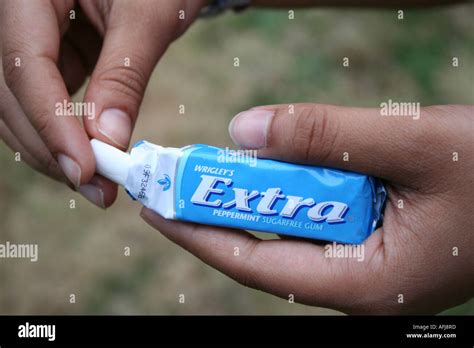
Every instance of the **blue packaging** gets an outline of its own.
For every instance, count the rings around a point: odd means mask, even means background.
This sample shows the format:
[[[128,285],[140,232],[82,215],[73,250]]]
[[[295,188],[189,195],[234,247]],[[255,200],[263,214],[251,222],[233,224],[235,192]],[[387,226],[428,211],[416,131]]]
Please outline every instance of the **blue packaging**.
[[[303,165],[239,155],[239,150],[229,150],[201,144],[188,146],[180,149],[163,147],[142,141],[135,145],[131,152],[124,184],[130,195],[166,218],[255,231],[269,232],[297,237],[354,244],[362,243],[381,222],[386,192],[380,180],[366,175],[323,167]],[[99,172],[107,172],[101,154],[95,149]]]

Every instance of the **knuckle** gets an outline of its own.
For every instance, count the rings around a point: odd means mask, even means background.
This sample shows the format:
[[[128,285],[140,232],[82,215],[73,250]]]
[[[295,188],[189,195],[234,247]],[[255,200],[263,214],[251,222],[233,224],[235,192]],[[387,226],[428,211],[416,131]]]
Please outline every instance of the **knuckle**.
[[[143,72],[134,66],[140,66],[140,62],[136,62],[131,66],[113,66],[101,72],[97,77],[98,80],[101,85],[108,90],[115,92],[122,96],[135,101],[141,101],[146,85],[147,78]]]
[[[312,155],[313,151],[311,148],[313,143],[315,126],[315,118],[310,113],[311,109],[307,108],[303,108],[295,115],[295,119],[293,129],[291,136],[291,146],[298,157],[305,161],[311,160]]]
[[[24,62],[21,63],[21,65],[18,65],[18,59],[22,59],[24,52],[20,50],[10,50],[6,52],[3,52],[2,61],[3,72],[6,85],[13,90],[17,88],[21,84],[24,79],[24,73],[25,69],[23,67]]]
[[[53,121],[51,116],[39,110],[37,111],[33,110],[32,114],[36,116],[33,121],[33,124],[36,130],[41,138],[46,141],[52,134],[52,123]]]
[[[330,157],[333,152],[333,145],[335,144],[337,135],[337,118],[330,118],[325,106],[319,105],[313,105],[310,107],[304,107],[295,114],[296,119],[291,134],[291,145],[295,154],[305,162],[323,162]]]

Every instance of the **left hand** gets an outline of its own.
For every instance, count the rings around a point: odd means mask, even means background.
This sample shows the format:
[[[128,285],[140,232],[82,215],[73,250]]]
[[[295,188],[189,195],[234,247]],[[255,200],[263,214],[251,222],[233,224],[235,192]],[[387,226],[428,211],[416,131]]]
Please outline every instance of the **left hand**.
[[[0,137],[13,151],[21,153],[22,158],[32,167],[54,179],[64,182],[95,204],[103,208],[110,206],[116,198],[117,185],[95,173],[95,163],[89,139],[96,138],[124,150],[128,147],[148,81],[155,66],[170,44],[190,26],[208,0],[4,0],[0,0],[0,48],[3,71],[0,75]],[[82,118],[83,124],[75,117],[57,117],[58,106],[64,110],[63,104],[70,105],[71,97],[85,82],[90,74],[84,100],[94,111]]]

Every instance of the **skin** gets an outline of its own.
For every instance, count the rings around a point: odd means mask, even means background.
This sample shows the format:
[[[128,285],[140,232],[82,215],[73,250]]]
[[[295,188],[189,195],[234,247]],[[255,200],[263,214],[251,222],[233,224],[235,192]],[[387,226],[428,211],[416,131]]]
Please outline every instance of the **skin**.
[[[329,307],[355,313],[389,313],[434,312],[461,302],[473,295],[472,238],[466,231],[472,231],[472,182],[464,173],[472,173],[473,165],[467,151],[472,150],[472,107],[464,106],[431,107],[424,110],[418,123],[400,127],[400,123],[373,116],[378,111],[313,105],[301,105],[296,108],[298,117],[284,118],[286,106],[265,108],[275,111],[269,134],[259,155],[288,161],[328,165],[376,175],[387,180],[389,196],[384,227],[373,234],[366,243],[366,262],[322,258],[321,246],[305,241],[286,240],[262,242],[245,232],[167,221],[145,210],[143,217],[164,234],[208,263],[242,283],[287,298],[291,292],[299,302]],[[0,79],[0,138],[35,169],[80,191],[87,184],[88,199],[100,207],[109,207],[116,198],[117,186],[95,173],[95,163],[88,140],[94,137],[122,149],[127,148],[148,80],[155,66],[169,45],[190,26],[208,0],[103,0],[1,0],[0,5],[0,44],[3,70]],[[121,110],[128,120],[112,124],[115,133],[103,133],[98,126],[99,118],[79,120],[71,117],[55,117],[55,103],[66,100],[83,85],[89,75],[84,101],[95,103],[97,116],[107,109]],[[449,1],[360,1],[254,0],[254,6],[411,6],[445,4]],[[77,175],[67,175],[58,160],[61,154],[71,159]],[[245,253],[236,260],[230,251],[238,245]],[[342,149],[351,153],[351,162],[340,162]],[[460,153],[460,160],[454,164],[450,159],[453,151]],[[397,304],[396,295],[405,293],[405,304]],[[185,9],[187,19],[179,21],[177,13]],[[403,199],[405,208],[397,211],[397,199]],[[460,248],[459,257],[451,256],[454,245]],[[72,8],[76,11],[76,20],[68,20]],[[293,129],[291,138],[282,130],[288,127]],[[264,267],[254,267],[262,258],[266,261]],[[124,57],[130,58],[130,68],[123,65]],[[21,67],[15,66],[16,58],[21,58]],[[341,115],[354,115],[341,121]],[[371,115],[370,123],[362,121]]]
[[[197,17],[199,10],[210,0],[102,0],[0,0],[0,44],[3,73],[0,79],[0,137],[13,151],[21,153],[23,158],[30,166],[54,179],[64,182],[72,188],[84,194],[80,187],[88,184],[89,189],[86,198],[102,208],[110,206],[117,196],[117,185],[95,174],[95,163],[88,139],[96,138],[124,150],[128,147],[132,132],[148,80],[155,66],[171,42],[181,35]],[[444,4],[448,1],[401,0],[397,1],[367,0],[363,1],[341,0],[337,1],[279,0],[253,0],[253,6],[295,7],[310,6],[403,6]],[[91,77],[83,102],[95,103],[97,117],[93,119],[83,118],[83,127],[77,118],[67,117],[54,117],[56,102],[70,101],[70,96],[83,85],[87,76]],[[102,131],[98,126],[101,112],[108,109],[121,110],[125,116],[120,122],[107,122],[112,131]],[[69,158],[70,165],[66,166],[59,160],[60,156]],[[186,12],[185,20],[180,20],[177,14],[181,9]],[[124,57],[130,58],[130,67],[124,66]],[[76,18],[70,21],[70,10],[75,10]],[[17,59],[21,59],[21,67],[16,66]]]
[[[157,0],[117,1],[65,0],[2,0],[0,4],[0,25],[3,74],[0,80],[0,94],[2,98],[0,109],[0,137],[15,151],[19,151],[26,162],[36,169],[55,179],[63,181],[75,189],[85,184],[92,184],[98,194],[88,198],[101,207],[110,206],[116,198],[117,186],[103,177],[95,175],[95,162],[89,142],[90,137],[99,139],[124,150],[128,147],[133,126],[136,120],[148,80],[156,64],[171,42],[181,35],[197,16],[205,0],[187,0],[177,1]],[[95,103],[97,118],[82,117],[83,127],[76,117],[55,117],[56,102],[71,101],[70,95],[77,91],[90,74],[90,81],[87,86],[84,102]],[[98,128],[101,112],[107,109],[119,109],[129,118],[110,125],[114,133],[103,134]],[[58,163],[59,154],[65,155],[73,161],[74,174],[68,174]],[[178,10],[185,10],[186,20],[178,20]],[[76,20],[69,20],[70,12],[75,9]],[[21,67],[15,66],[17,58],[21,58]],[[124,65],[125,57],[129,58],[130,67]]]
[[[296,302],[336,309],[351,314],[432,314],[462,303],[474,295],[474,243],[472,210],[474,193],[473,176],[474,160],[471,154],[474,147],[472,106],[434,106],[421,109],[420,119],[380,116],[380,109],[365,109],[313,104],[295,104],[295,114],[288,114],[288,105],[258,107],[238,116],[231,125],[231,135],[242,148],[259,148],[257,156],[292,162],[335,167],[373,175],[384,179],[388,193],[383,226],[375,231],[365,242],[365,258],[362,263],[353,258],[328,258],[324,256],[324,246],[307,240],[290,239],[280,240],[262,240],[244,231],[166,220],[144,207],[142,217],[165,236],[205,262],[244,285],[288,299],[292,293]],[[271,120],[260,133],[254,121],[251,128],[246,126],[246,118],[263,118],[262,110],[270,110]],[[234,247],[240,248],[240,257],[234,256]],[[453,152],[458,152],[459,160],[453,162]],[[345,151],[349,154],[350,161],[343,161]],[[452,255],[455,246],[458,250],[458,256]],[[399,303],[399,294],[403,294],[403,303]],[[264,146],[248,146],[250,142]],[[401,199],[404,208],[398,208]]]

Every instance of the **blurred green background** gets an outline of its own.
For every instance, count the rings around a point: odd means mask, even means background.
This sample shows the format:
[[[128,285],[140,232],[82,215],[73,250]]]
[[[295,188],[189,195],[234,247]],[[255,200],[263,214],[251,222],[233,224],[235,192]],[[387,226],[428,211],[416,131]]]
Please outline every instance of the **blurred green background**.
[[[226,14],[216,19],[199,21],[181,38],[172,45],[156,69],[146,94],[133,140],[144,139],[166,146],[182,146],[193,143],[206,143],[218,146],[232,146],[227,131],[228,123],[236,113],[258,104],[308,102],[374,107],[387,100],[419,101],[422,105],[452,103],[474,103],[474,49],[473,6],[464,5],[455,7],[405,11],[403,20],[397,19],[397,10],[316,9],[295,11],[295,20],[289,20],[286,10],[250,10],[240,15]],[[12,151],[1,145],[0,150],[1,175],[0,186],[0,242],[39,243],[39,261],[33,264],[27,260],[0,259],[0,314],[332,314],[336,311],[295,304],[242,286],[206,265],[167,240],[143,222],[139,215],[140,207],[121,191],[117,202],[106,211],[95,208],[79,195],[30,169],[26,164],[15,162]],[[448,311],[457,314],[474,313],[474,301]],[[342,67],[343,57],[350,57],[350,67]],[[452,67],[452,57],[459,57],[459,67]],[[69,199],[76,199],[76,209],[69,209]],[[186,294],[186,303],[180,304],[178,300],[179,294]],[[76,304],[69,303],[69,294],[76,294]],[[178,114],[179,104],[185,105],[185,115]],[[124,247],[131,247],[131,256],[124,256]],[[234,57],[240,58],[240,67],[233,67]],[[82,90],[75,99],[81,100]]]

